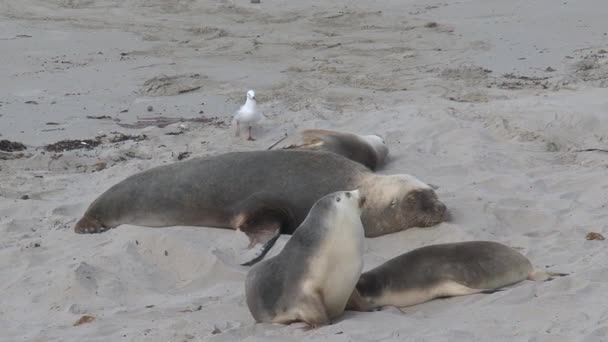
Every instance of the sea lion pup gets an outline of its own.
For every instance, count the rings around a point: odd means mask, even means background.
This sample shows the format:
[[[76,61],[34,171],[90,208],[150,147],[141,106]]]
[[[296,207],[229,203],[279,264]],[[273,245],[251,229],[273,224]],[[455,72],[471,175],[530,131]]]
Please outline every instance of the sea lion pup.
[[[428,227],[442,222],[446,208],[429,186],[412,176],[404,174],[394,175],[377,175],[363,165],[331,152],[292,150],[234,152],[203,158],[197,158],[153,168],[131,176],[113,186],[98,197],[89,207],[74,228],[76,233],[100,233],[123,224],[153,227],[164,227],[182,225],[237,229],[247,234],[251,241],[250,248],[260,243],[264,248],[256,260],[261,259],[274,243],[280,233],[291,234],[305,218],[313,204],[324,195],[341,190],[360,188],[369,203],[361,213],[366,236],[377,236],[413,227]]]
[[[550,280],[555,277],[568,275],[563,273],[546,272],[535,269],[527,258],[517,251],[500,243],[487,241],[472,241],[466,242],[430,245],[416,249],[396,257],[361,275],[354,292],[349,301],[347,309],[358,311],[367,311],[385,306],[407,307],[429,301],[436,298],[495,292],[501,288],[527,279],[538,281]]]
[[[329,151],[343,156],[366,166],[372,170],[375,170],[384,165],[389,151],[384,139],[378,135],[360,135],[344,132],[320,129],[309,129],[300,131],[301,143],[284,147],[284,149],[303,149],[321,151]]]
[[[366,199],[360,195],[359,190],[336,192],[323,197],[315,203],[306,218],[293,234],[279,254],[255,265],[250,269],[246,277],[245,290],[247,305],[255,320],[259,322],[289,324],[295,322],[304,322],[313,328],[328,324],[342,313],[361,273],[363,265],[364,230],[360,219],[361,207]]]

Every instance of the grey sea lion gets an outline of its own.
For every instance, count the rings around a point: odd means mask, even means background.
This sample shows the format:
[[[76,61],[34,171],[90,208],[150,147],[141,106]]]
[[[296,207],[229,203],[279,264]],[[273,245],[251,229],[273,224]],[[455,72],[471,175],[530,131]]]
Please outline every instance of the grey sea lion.
[[[383,138],[377,134],[369,135],[361,135],[345,132],[321,129],[308,129],[300,132],[301,142],[285,147],[285,149],[303,149],[321,151],[327,151],[339,154],[364,165],[373,170],[375,170],[384,165],[389,151],[387,146]]]
[[[360,218],[361,210],[364,200],[358,190],[337,192],[325,196],[316,202],[305,219],[293,234],[279,254],[255,265],[248,271],[245,287],[246,299],[249,310],[257,322],[277,323],[288,324],[301,321],[312,327],[316,327],[329,324],[331,320],[342,314],[349,298],[360,276],[363,265],[364,231]]]
[[[247,234],[251,241],[250,248],[261,242],[263,249],[257,260],[261,259],[281,234],[291,234],[303,220],[314,203],[326,194],[347,189],[360,188],[368,203],[361,214],[366,236],[370,237],[382,235],[414,227],[428,227],[442,222],[447,209],[429,186],[409,174],[377,175],[363,165],[331,152],[291,150],[234,152],[156,167],[131,176],[113,186],[95,199],[74,227],[76,233],[100,233],[123,224],[153,227],[164,227],[182,225],[237,229]]]
[[[469,242],[439,244],[422,247],[403,254],[387,261],[379,266],[362,274],[348,304],[348,309],[358,311],[367,311],[384,306],[406,307],[429,301],[436,298],[495,292],[503,287],[527,280],[544,281],[568,274],[560,273],[546,272],[535,269],[527,258],[517,251],[500,243],[487,241],[471,241]]]

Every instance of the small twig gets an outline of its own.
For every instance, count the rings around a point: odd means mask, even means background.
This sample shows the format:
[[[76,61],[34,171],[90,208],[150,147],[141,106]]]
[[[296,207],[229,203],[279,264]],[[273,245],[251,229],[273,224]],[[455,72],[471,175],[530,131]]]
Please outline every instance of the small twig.
[[[195,91],[201,88],[201,86],[195,86],[195,87],[184,89],[178,91],[178,94],[182,94],[190,92]]]
[[[338,43],[334,44],[325,46],[326,49],[328,49],[340,46],[343,44],[341,43]]]
[[[586,149],[583,149],[575,150],[575,152],[594,152],[592,151],[600,152],[604,152],[608,153],[608,150],[604,149],[594,148],[590,148]]]
[[[155,63],[153,64],[140,66],[129,69],[131,70],[135,70],[144,68],[153,67],[164,65],[174,65],[177,63]]]
[[[334,15],[323,17],[323,19],[333,19],[338,18],[345,15],[346,14],[345,12],[341,12],[341,13]]]
[[[285,136],[280,139],[269,147],[268,146],[267,150],[271,150],[273,148],[288,137],[288,136],[286,133]]]
[[[202,305],[201,305],[197,306],[197,307],[193,309],[188,309],[178,311],[184,313],[188,312],[192,312],[201,311],[202,309]]]
[[[31,38],[32,36],[20,34],[21,35],[16,35],[15,37],[9,38],[0,38],[0,40],[14,40],[20,38]]]

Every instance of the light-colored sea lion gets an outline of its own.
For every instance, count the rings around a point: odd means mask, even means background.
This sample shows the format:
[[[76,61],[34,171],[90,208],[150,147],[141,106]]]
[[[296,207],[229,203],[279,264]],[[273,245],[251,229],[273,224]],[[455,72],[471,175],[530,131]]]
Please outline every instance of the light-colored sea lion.
[[[389,151],[384,139],[378,135],[362,135],[346,132],[318,129],[308,129],[300,132],[301,143],[296,144],[285,147],[285,149],[303,149],[319,151],[327,151],[339,154],[364,165],[373,170],[375,170],[384,165]]]
[[[295,322],[304,322],[312,327],[316,327],[329,324],[331,320],[342,314],[349,298],[360,276],[363,265],[364,231],[360,218],[361,210],[364,200],[358,190],[336,192],[325,196],[316,202],[305,219],[293,234],[279,254],[255,265],[248,271],[245,287],[246,299],[249,310],[257,322],[289,324]]]
[[[237,229],[247,234],[251,241],[250,248],[259,243],[264,246],[258,260],[269,250],[281,233],[291,234],[305,218],[313,204],[324,195],[340,190],[360,188],[369,203],[361,213],[366,236],[371,237],[390,233],[413,227],[428,227],[442,222],[446,208],[429,186],[412,176],[404,174],[392,175],[377,175],[363,165],[331,152],[291,150],[234,152],[156,167],[129,177],[108,189],[93,202],[75,226],[76,233],[99,233],[123,224],[153,227],[164,227],[182,225]]]
[[[385,306],[406,307],[429,301],[436,298],[495,292],[504,287],[527,279],[538,281],[550,280],[557,276],[568,275],[563,273],[546,272],[535,269],[527,258],[517,251],[500,243],[487,241],[472,241],[466,242],[430,245],[416,249],[396,257],[367,272],[362,274],[346,308],[357,311],[367,311]]]

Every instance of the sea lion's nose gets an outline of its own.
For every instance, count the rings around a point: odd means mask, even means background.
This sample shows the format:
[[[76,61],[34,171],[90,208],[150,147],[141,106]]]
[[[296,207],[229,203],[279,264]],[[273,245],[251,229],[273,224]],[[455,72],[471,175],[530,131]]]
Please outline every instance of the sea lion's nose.
[[[364,205],[366,201],[366,197],[364,195],[360,195],[359,200],[359,208],[362,208]]]
[[[442,216],[442,222],[450,222],[452,220],[452,216],[450,211],[449,210],[445,210]]]

